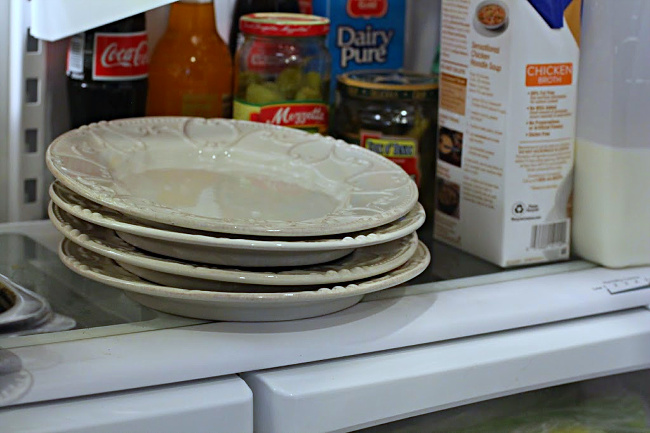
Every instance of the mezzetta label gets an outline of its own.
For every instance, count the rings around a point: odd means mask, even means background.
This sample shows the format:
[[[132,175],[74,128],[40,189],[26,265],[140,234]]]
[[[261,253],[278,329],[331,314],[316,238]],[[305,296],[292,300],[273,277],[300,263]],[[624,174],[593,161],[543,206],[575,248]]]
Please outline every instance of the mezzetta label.
[[[329,122],[329,110],[327,104],[311,102],[305,103],[285,103],[262,106],[257,106],[236,100],[234,106],[234,118],[303,129],[315,132],[325,133]]]

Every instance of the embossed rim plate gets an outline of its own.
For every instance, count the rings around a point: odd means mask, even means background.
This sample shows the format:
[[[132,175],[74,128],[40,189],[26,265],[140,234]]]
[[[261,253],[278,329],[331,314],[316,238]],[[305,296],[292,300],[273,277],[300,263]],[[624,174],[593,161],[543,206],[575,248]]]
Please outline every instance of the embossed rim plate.
[[[161,225],[151,226],[80,196],[64,186],[56,180],[50,185],[49,192],[52,201],[64,211],[78,218],[100,226],[115,230],[125,241],[148,251],[159,253],[164,249],[168,251],[170,256],[190,260],[199,254],[202,258],[201,262],[231,266],[259,266],[264,263],[268,266],[293,266],[314,264],[336,259],[356,248],[374,245],[394,240],[416,231],[425,222],[425,211],[419,203],[407,214],[395,221],[377,228],[343,235],[317,238],[263,239],[250,239]],[[341,255],[331,255],[334,250],[340,250]]]
[[[283,293],[241,293],[188,290],[159,285],[145,281],[122,268],[110,259],[90,251],[64,238],[60,245],[59,255],[63,263],[74,272],[91,279],[126,291],[130,297],[146,306],[168,313],[209,320],[252,321],[273,321],[302,319],[332,313],[349,307],[359,302],[365,294],[393,287],[411,280],[424,271],[430,261],[430,253],[425,245],[419,241],[415,254],[402,266],[382,275],[353,284],[342,286],[331,286],[313,290]]]
[[[267,236],[320,236],[364,230],[386,224],[403,216],[416,204],[418,193],[416,185],[403,170],[387,159],[369,150],[327,137],[294,129],[261,123],[226,119],[209,119],[178,117],[147,117],[96,123],[70,131],[57,138],[47,149],[46,162],[52,174],[67,187],[84,197],[130,216],[175,226],[222,233]],[[153,200],[154,193],[147,189],[134,193],[131,189],[142,183],[133,181],[129,175],[161,169],[179,169],[196,172],[198,166],[211,173],[228,174],[243,180],[246,186],[234,191],[215,183],[208,200],[222,213],[231,212],[230,216],[209,216],[198,198],[193,202],[197,210],[185,210],[179,205],[163,205],[160,192]],[[264,197],[272,181],[277,181],[279,192],[271,197],[286,198],[285,189],[299,191],[287,199],[285,208],[270,199],[269,208],[256,203],[251,197]],[[269,215],[275,207],[280,215],[275,220],[263,219],[262,215]]]
[[[151,254],[136,248],[119,238],[114,231],[87,222],[66,213],[50,202],[48,213],[53,224],[65,237],[87,249],[120,262],[160,272],[207,280],[247,284],[280,285],[300,285],[333,284],[368,278],[387,272],[405,263],[414,253],[418,244],[417,234],[413,233],[402,238],[386,243],[357,249],[346,257],[330,263],[286,270],[271,271],[263,270],[250,270],[220,267],[198,263],[186,262],[171,258]]]

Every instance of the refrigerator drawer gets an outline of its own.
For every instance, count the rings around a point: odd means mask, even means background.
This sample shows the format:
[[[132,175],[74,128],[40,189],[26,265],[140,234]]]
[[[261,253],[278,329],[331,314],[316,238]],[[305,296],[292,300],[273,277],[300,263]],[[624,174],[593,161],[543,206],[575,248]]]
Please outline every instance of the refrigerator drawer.
[[[637,309],[611,314],[509,331],[330,361],[244,374],[243,378],[253,390],[256,431],[260,433],[336,432],[351,431],[396,420],[494,398],[576,381],[650,367],[650,310]]]
[[[104,394],[0,409],[0,426],[10,426],[11,432],[56,433],[107,433],[111,432],[132,433],[148,432],[173,433],[188,431],[197,432],[209,432],[213,431],[245,433],[253,431],[252,404],[252,394],[244,382],[236,376],[223,377],[130,391]]]

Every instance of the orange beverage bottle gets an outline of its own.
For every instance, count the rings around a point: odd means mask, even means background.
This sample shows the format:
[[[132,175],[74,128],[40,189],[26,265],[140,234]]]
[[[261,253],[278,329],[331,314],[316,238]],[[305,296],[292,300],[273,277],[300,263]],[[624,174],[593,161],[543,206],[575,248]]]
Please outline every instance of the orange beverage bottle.
[[[213,0],[182,0],[171,5],[168,26],[166,31],[157,45],[151,58],[149,68],[149,83],[146,114],[150,116],[165,116],[231,117],[233,72],[232,61],[228,47],[218,34],[216,26]]]

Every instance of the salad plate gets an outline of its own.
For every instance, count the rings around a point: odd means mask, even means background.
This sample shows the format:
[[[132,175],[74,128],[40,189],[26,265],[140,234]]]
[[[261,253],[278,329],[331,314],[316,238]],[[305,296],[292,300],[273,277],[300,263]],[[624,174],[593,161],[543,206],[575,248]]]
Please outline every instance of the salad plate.
[[[324,236],[370,229],[392,222],[405,215],[413,208],[418,198],[417,186],[403,170],[391,161],[367,149],[325,136],[268,124],[228,119],[209,119],[182,117],[145,117],[96,123],[67,132],[56,139],[47,149],[46,162],[50,171],[61,183],[83,197],[132,217],[179,227],[233,234],[282,237]]]
[[[363,295],[399,285],[412,279],[424,271],[430,261],[430,254],[425,245],[420,242],[414,254],[405,264],[387,273],[351,284],[324,286],[315,290],[310,290],[274,293],[246,293],[188,290],[160,285],[145,281],[116,264],[113,260],[84,248],[65,238],[60,244],[59,255],[63,263],[73,271],[85,277],[123,290],[134,300],[148,307],[171,314],[210,320],[247,321],[275,321],[301,319],[328,314],[353,306],[361,300]]]
[[[377,245],[357,249],[349,255],[336,261],[324,264],[297,268],[261,269],[252,270],[243,268],[222,267],[183,261],[142,251],[127,243],[117,236],[114,231],[86,222],[62,211],[51,203],[48,211],[50,218],[55,226],[65,237],[87,249],[120,262],[147,269],[164,273],[207,280],[246,284],[279,285],[300,285],[333,284],[367,278],[387,272],[405,263],[414,253],[418,244],[417,234],[413,233],[397,240]]]
[[[343,257],[357,248],[379,244],[395,240],[412,233],[422,226],[426,216],[423,207],[418,203],[404,216],[390,223],[368,230],[338,235],[310,238],[258,238],[207,232],[153,223],[147,223],[128,216],[87,199],[75,193],[56,180],[50,187],[50,196],[53,202],[64,211],[78,218],[99,226],[114,230],[125,241],[143,250],[180,259],[218,265],[251,267],[268,266],[272,267],[301,266],[323,263]]]

